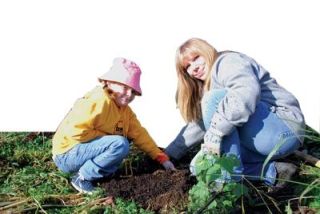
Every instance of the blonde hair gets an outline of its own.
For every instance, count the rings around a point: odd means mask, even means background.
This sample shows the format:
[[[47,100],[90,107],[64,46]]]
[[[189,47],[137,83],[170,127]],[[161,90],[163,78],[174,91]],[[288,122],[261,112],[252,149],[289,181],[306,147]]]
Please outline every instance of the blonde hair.
[[[209,89],[211,82],[211,69],[215,60],[216,60],[218,53],[214,47],[204,40],[197,38],[191,38],[185,42],[177,49],[176,54],[176,67],[178,79],[177,94],[176,93],[177,105],[182,116],[186,122],[198,121],[201,117],[201,99],[203,95],[203,91]],[[188,54],[192,54],[199,55],[204,57],[209,74],[207,76],[205,81],[198,80],[192,77],[188,74],[183,66],[183,60]]]

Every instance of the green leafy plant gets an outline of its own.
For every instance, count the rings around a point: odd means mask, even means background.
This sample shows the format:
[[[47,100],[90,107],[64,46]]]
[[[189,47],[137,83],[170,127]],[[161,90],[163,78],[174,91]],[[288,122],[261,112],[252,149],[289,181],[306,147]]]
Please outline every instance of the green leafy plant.
[[[225,184],[225,179],[230,177],[232,173],[234,167],[238,166],[240,161],[234,156],[225,157],[227,156],[218,157],[215,155],[208,154],[204,154],[199,156],[196,161],[197,183],[189,192],[189,200],[188,211],[194,213],[192,212],[207,213],[228,213],[228,209],[229,210],[234,207],[236,202],[240,197],[248,194],[248,190],[246,186],[242,184],[233,182],[230,180]]]
[[[120,198],[117,198],[114,206],[110,207],[107,207],[104,212],[104,214],[151,214],[154,212],[147,211],[138,206],[137,204],[132,201],[126,201]]]

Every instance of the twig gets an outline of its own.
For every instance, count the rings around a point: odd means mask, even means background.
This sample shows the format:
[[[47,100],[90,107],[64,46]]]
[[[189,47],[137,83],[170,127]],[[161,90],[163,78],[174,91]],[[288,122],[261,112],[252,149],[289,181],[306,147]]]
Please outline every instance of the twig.
[[[38,208],[40,208],[40,210],[46,214],[48,213],[42,208],[42,207],[40,203],[37,199],[33,198],[33,199],[37,205]]]
[[[45,204],[47,205],[43,205],[41,206],[45,209],[50,208],[62,208],[75,207],[79,205],[59,205],[49,204]],[[24,212],[31,211],[37,209],[39,208],[37,206],[33,206],[33,207],[26,208],[21,211]]]
[[[102,206],[108,205],[112,205],[113,203],[113,198],[109,196],[110,197],[101,198],[93,201],[89,203],[81,209],[78,211],[81,212],[89,208],[99,205],[104,205]],[[102,203],[103,202],[105,203]]]
[[[130,159],[125,159],[124,162],[125,175],[121,175],[120,177],[129,178],[127,177],[132,177],[133,175],[132,164],[132,160]]]
[[[244,178],[248,183],[252,188],[253,186],[253,190],[254,188],[259,195],[267,208],[270,214],[271,213],[272,213],[268,205],[264,199],[260,192],[261,191],[257,189],[249,180],[244,177]]]
[[[242,198],[244,198],[242,194],[241,199],[241,209],[243,214],[245,214],[244,203],[244,199]]]
[[[24,199],[26,200],[19,201],[3,207],[0,207],[0,211],[15,207],[19,205],[20,205],[33,201],[30,199]]]
[[[280,208],[279,208],[277,203],[275,203],[277,202],[273,200],[275,199],[271,197],[264,192],[261,193],[270,200],[274,206],[279,212],[280,213],[282,213]]]
[[[302,159],[316,167],[320,168],[320,161],[319,159],[308,154],[306,154],[300,151],[296,150],[295,152],[294,150],[294,155]]]

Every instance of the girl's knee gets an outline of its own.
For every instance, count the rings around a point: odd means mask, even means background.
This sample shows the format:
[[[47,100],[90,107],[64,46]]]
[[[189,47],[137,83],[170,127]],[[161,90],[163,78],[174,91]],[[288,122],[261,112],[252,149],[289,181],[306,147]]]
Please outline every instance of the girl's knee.
[[[130,148],[128,139],[126,137],[120,136],[116,136],[116,138],[112,144],[112,147],[122,154],[123,156],[127,156],[129,152],[129,148]]]
[[[58,169],[64,173],[73,173],[75,171],[73,167],[70,167],[62,157],[56,156],[53,161],[54,161],[55,164]]]

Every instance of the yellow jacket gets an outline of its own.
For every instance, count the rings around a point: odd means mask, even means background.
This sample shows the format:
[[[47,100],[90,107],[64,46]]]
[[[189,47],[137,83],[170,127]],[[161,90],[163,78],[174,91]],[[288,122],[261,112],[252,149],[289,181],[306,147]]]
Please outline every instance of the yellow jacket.
[[[133,141],[134,144],[140,149],[148,154],[152,159],[156,159],[158,155],[162,153],[148,133],[146,129],[142,127],[136,116],[129,106],[119,108],[105,90],[102,87],[98,86],[89,92],[83,97],[76,101],[73,107],[60,124],[53,138],[53,147],[52,151],[53,155],[65,153],[77,144],[89,141],[100,136],[109,135],[121,135]]]

